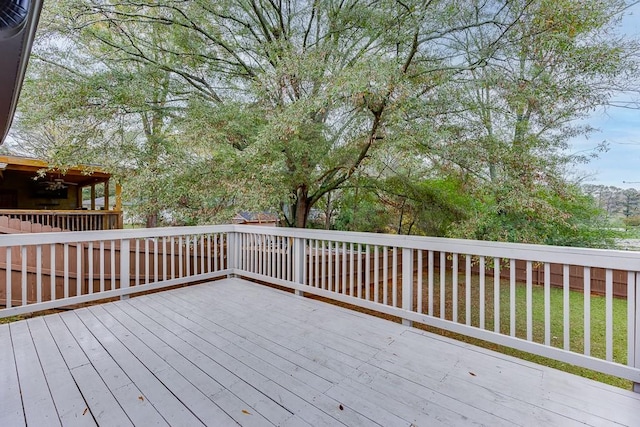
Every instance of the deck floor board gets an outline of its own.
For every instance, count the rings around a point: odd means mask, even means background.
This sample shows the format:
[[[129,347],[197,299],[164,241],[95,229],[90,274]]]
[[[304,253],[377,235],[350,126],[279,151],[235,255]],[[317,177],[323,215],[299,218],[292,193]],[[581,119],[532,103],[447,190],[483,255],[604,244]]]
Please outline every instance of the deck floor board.
[[[177,289],[12,323],[0,326],[0,403],[0,425],[175,425],[312,426],[316,425],[383,426],[479,425],[502,426],[640,425],[640,395],[381,319],[237,279],[225,280]]]

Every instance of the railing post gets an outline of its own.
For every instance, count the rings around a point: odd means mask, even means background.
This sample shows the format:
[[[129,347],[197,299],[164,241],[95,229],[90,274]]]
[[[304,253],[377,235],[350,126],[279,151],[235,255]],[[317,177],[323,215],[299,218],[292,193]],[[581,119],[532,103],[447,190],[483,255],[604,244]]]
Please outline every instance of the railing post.
[[[402,248],[402,307],[404,310],[413,311],[413,249],[409,248]],[[412,321],[403,318],[402,324],[406,326],[412,326]]]
[[[236,270],[238,263],[238,254],[237,236],[236,232],[227,232],[227,268],[231,272],[226,276],[229,278],[237,277]]]
[[[306,256],[305,243],[304,239],[296,237],[293,243],[293,274],[294,282],[300,284],[304,284],[304,269],[306,260]],[[299,296],[303,296],[304,292],[299,290],[295,290],[295,294]]]
[[[631,335],[635,337],[634,350],[634,365],[633,365],[636,369],[640,369],[640,273],[636,273],[635,281],[634,286],[634,297],[635,301],[634,308],[634,320],[633,324],[635,329],[633,335]],[[640,393],[640,382],[634,382],[632,388],[633,392]]]
[[[130,287],[130,240],[126,239],[127,240],[121,240],[120,249],[120,288],[122,289]],[[129,298],[129,294],[124,294],[119,298],[122,300]]]

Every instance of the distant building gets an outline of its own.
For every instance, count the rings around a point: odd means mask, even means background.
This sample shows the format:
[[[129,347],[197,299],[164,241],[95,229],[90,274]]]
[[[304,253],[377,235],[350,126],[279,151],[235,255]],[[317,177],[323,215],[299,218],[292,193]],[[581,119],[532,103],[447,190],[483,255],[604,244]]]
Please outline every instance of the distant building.
[[[265,212],[256,212],[240,211],[232,218],[232,222],[235,224],[251,225],[270,226],[277,226],[279,220],[277,216],[271,213]]]

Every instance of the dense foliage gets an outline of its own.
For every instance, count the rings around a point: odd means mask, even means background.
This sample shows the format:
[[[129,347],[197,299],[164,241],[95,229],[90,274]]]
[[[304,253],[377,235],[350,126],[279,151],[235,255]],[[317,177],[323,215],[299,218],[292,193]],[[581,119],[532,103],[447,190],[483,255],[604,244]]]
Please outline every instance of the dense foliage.
[[[284,225],[333,228],[575,245],[607,245],[593,200],[582,195],[564,174],[570,162],[583,160],[565,153],[568,138],[592,129],[574,124],[592,109],[603,104],[636,78],[635,42],[614,37],[612,30],[625,8],[624,1],[587,0],[445,1],[267,1],[249,0],[191,1],[163,0],[158,2],[68,0],[48,3],[20,108],[19,127],[14,136],[25,150],[60,164],[102,163],[120,175],[132,204],[152,227],[165,211],[175,223],[193,223],[226,220],[238,209],[278,211]]]

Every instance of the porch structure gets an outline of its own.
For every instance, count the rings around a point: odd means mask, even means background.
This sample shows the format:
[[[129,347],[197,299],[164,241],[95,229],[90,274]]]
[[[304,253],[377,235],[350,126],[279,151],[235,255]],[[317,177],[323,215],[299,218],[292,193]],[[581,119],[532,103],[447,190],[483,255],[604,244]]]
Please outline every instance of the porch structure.
[[[122,228],[121,186],[115,183],[115,196],[109,200],[111,175],[97,166],[85,165],[62,170],[51,168],[47,161],[17,156],[0,156],[0,220],[5,220],[0,226],[0,233],[10,233],[29,232],[35,226],[39,232],[41,227],[48,227],[47,231],[56,230],[71,231],[108,230]],[[96,204],[98,190],[104,194],[104,200],[102,208]],[[83,195],[84,199],[89,203],[83,207]]]
[[[381,319],[239,279],[222,280],[26,320],[0,326],[0,395],[0,425],[210,425],[298,426],[303,425],[396,426],[469,425],[507,426],[638,425],[640,421],[640,395]]]

